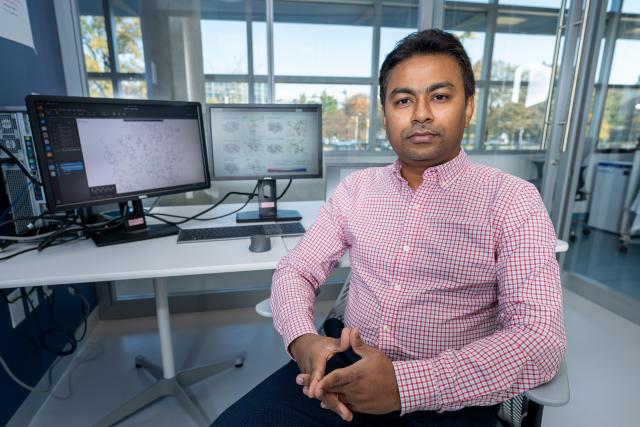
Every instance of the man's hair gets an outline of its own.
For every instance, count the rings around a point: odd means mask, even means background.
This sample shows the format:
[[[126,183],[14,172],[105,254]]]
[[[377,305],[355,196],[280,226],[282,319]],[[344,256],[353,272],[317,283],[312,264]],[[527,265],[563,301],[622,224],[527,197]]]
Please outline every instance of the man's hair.
[[[379,76],[380,98],[382,108],[384,109],[388,82],[391,71],[401,62],[414,56],[425,55],[447,55],[453,58],[457,63],[459,67],[464,85],[465,96],[465,100],[474,95],[475,91],[475,80],[473,71],[470,60],[459,39],[450,33],[437,29],[429,29],[410,34],[398,42],[394,48],[386,57],[381,67]]]

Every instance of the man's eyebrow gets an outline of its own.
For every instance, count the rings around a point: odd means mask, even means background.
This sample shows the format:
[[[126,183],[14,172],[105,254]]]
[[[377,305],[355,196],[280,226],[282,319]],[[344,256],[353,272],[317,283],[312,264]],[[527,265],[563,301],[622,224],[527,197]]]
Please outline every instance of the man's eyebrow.
[[[406,94],[415,95],[416,93],[414,90],[408,87],[396,87],[398,88],[394,88],[391,92],[390,95],[402,94]]]
[[[448,81],[444,81],[442,82],[438,82],[431,85],[427,87],[427,93],[435,91],[439,89],[446,88],[452,88],[456,87],[450,82]]]
[[[426,92],[428,93],[444,88],[455,88],[454,84],[448,81],[441,82],[437,82],[430,85],[426,88]],[[416,95],[416,91],[409,87],[398,87],[393,89],[390,93],[391,96],[398,94],[403,94]]]

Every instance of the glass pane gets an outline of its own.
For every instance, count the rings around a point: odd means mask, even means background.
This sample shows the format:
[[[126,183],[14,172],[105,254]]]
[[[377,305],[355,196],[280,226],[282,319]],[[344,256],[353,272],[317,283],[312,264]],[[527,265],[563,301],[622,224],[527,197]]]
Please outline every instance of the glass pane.
[[[255,83],[254,86],[254,103],[268,103],[268,84],[266,83]]]
[[[638,0],[623,0],[622,8],[622,12],[625,13],[629,13],[640,14],[640,1]]]
[[[530,98],[529,92],[537,90],[530,85],[523,85],[518,90],[508,85],[492,86],[489,91],[489,100],[486,124],[486,138],[484,144],[485,150],[525,150],[538,149],[541,143],[545,106],[545,102],[527,103]]]
[[[553,58],[556,24],[557,26],[557,14],[522,14],[500,13],[497,20],[497,31],[495,39],[492,62],[491,80],[514,80],[516,71],[523,73],[535,67],[541,69],[550,69]]]
[[[139,17],[125,17],[117,16],[115,19],[115,25],[117,38],[118,68],[118,72],[145,73],[144,55],[140,19]]]
[[[369,126],[370,87],[362,85],[329,85],[307,84],[276,84],[275,98],[277,103],[320,103],[323,107],[323,146],[325,151],[366,150]]]
[[[630,150],[635,149],[640,141],[640,89],[636,88],[609,88],[607,91],[605,109],[599,133],[598,149],[604,150],[611,149],[626,149]]]
[[[205,74],[245,74],[248,72],[247,57],[247,42],[246,23],[242,21],[201,20],[201,28],[203,52],[203,66]]]
[[[379,69],[386,56],[400,40],[409,34],[417,31],[418,23],[418,1],[413,1],[406,7],[400,7],[396,6],[392,7],[387,6],[383,7],[381,28],[380,33],[380,39],[379,62],[378,67]]]
[[[470,58],[474,71],[475,77],[478,81],[481,77],[483,56],[484,53],[487,21],[487,14],[474,11],[460,10],[453,8],[447,8],[445,12],[445,30],[454,33],[461,41]]]
[[[142,80],[132,80],[124,80],[119,82],[119,97],[123,98],[136,99],[147,99],[147,89],[146,82]]]
[[[542,7],[559,9],[561,4],[561,0],[499,0],[499,5],[513,5],[531,7]]]
[[[392,28],[382,27],[380,31],[380,54],[378,68],[380,68],[386,57],[399,41],[408,35],[416,31],[416,29],[406,28]]]
[[[254,74],[268,75],[268,58],[267,51],[266,28],[266,22],[254,22],[252,25],[252,38],[253,60],[253,70]]]
[[[205,83],[206,102],[214,104],[225,103],[249,103],[248,83],[238,82],[213,82],[209,81]]]
[[[94,16],[82,15],[78,18],[80,19],[81,33],[84,57],[85,67],[87,72],[110,72],[109,57],[109,50],[106,32],[105,21],[103,16]]]
[[[89,97],[113,98],[114,97],[112,80],[107,79],[89,79],[88,81]]]
[[[342,4],[309,1],[274,1],[274,66],[276,75],[341,76],[367,77],[371,75],[372,24],[371,20],[373,9],[371,5]]]
[[[636,54],[629,54],[632,52],[640,52],[640,17],[636,18],[623,18],[621,21],[619,36],[615,43],[614,54],[609,81],[609,84],[632,85],[640,84],[640,56]]]

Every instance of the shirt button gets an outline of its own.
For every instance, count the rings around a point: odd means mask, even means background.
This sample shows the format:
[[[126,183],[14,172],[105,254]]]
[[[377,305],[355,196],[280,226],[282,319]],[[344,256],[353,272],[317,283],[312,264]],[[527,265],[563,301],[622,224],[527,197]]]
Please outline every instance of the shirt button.
[[[415,210],[419,210],[421,207],[421,205],[417,203],[414,203],[412,206],[413,209]]]
[[[400,291],[402,289],[401,285],[397,284],[394,287],[394,288],[396,291]]]
[[[390,331],[390,327],[387,325],[383,325],[383,330],[384,332],[388,332]]]
[[[406,245],[403,247],[403,251],[406,253],[409,253],[410,251],[410,246]]]

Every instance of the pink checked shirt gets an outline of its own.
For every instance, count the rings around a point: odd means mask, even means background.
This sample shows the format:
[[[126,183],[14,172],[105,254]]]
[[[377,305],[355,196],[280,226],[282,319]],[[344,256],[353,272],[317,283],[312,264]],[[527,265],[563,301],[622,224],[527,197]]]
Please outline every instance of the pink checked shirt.
[[[355,172],[347,177],[320,211],[318,218],[295,249],[282,259],[274,275],[272,289],[272,305],[275,327],[283,335],[286,347],[300,335],[316,332],[313,320],[314,290],[322,284],[344,252],[349,251],[352,274],[345,317],[346,327],[359,326],[364,341],[380,350],[392,360],[401,398],[402,413],[420,410],[454,410],[466,406],[495,404],[550,380],[557,371],[566,346],[558,265],[555,256],[555,234],[551,221],[536,189],[530,183],[492,168],[470,163],[463,150],[455,159],[424,172],[422,185],[414,192],[400,175],[400,163]]]

